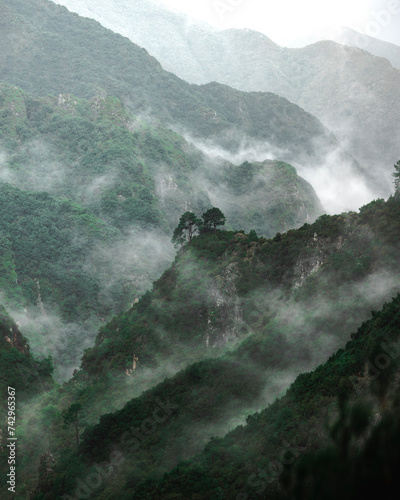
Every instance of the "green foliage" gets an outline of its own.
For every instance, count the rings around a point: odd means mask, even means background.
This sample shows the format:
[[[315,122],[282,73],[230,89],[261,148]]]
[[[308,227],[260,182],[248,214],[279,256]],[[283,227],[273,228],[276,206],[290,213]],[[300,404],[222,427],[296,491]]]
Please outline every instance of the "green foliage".
[[[92,20],[80,18],[57,5],[50,4],[44,0],[16,0],[11,4],[1,0],[1,12],[6,12],[1,25],[4,42],[2,46],[3,57],[0,61],[0,69],[4,81],[37,95],[58,95],[67,89],[73,95],[83,98],[89,98],[103,93],[117,97],[128,105],[135,114],[147,113],[151,109],[152,115],[168,123],[178,123],[198,136],[214,138],[219,135],[226,146],[233,150],[237,149],[237,134],[251,136],[292,152],[294,158],[302,154],[313,154],[315,150],[314,140],[318,137],[320,146],[335,146],[334,141],[318,120],[287,100],[270,93],[245,93],[214,83],[201,86],[192,86],[162,69],[158,62],[145,51],[132,43],[126,38],[111,32]],[[13,37],[27,40],[27,45],[6,43]]]
[[[214,232],[217,230],[217,226],[225,225],[226,218],[219,208],[213,207],[205,212],[202,216],[203,222],[203,231],[209,231],[213,230]]]
[[[172,238],[172,243],[176,246],[181,246],[185,243],[192,240],[193,236],[198,232],[201,226],[201,220],[197,218],[193,212],[185,212],[181,217],[178,225],[175,229]]]
[[[53,360],[51,356],[48,356],[48,357],[41,360],[37,363],[37,368],[39,375],[44,377],[51,376],[54,370]]]
[[[94,276],[85,270],[85,262],[95,243],[103,241],[114,233],[90,213],[77,205],[69,202],[56,200],[46,193],[25,192],[1,182],[0,187],[0,229],[2,236],[2,260],[5,271],[3,281],[7,279],[5,290],[7,299],[17,304],[32,305],[36,303],[39,292],[43,302],[51,308],[58,306],[64,317],[69,319],[87,315],[89,310],[104,310],[104,305],[97,300],[100,287],[99,277]]]
[[[64,428],[67,428],[72,425],[74,427],[76,439],[76,446],[79,447],[79,430],[81,423],[81,415],[83,408],[80,403],[73,403],[65,412],[63,418],[64,424]]]
[[[195,489],[201,499],[211,498],[216,488],[220,487],[225,498],[253,498],[258,492],[277,500],[320,498],[343,498],[354,500],[368,495],[368,491],[384,492],[386,498],[394,499],[398,493],[397,483],[393,479],[398,460],[398,441],[399,437],[397,387],[398,367],[391,373],[392,409],[383,413],[383,418],[376,425],[372,419],[371,396],[368,385],[359,391],[353,380],[361,364],[367,361],[369,348],[382,346],[382,337],[388,342],[399,342],[400,294],[393,301],[387,304],[357,331],[349,343],[313,372],[300,375],[284,397],[259,413],[248,418],[246,427],[240,426],[220,440],[211,440],[201,454],[178,466],[158,480],[144,482],[137,487],[137,498],[172,498],[176,495],[189,498],[191,493],[188,481],[197,469]],[[328,414],[334,414],[328,436],[325,431]]]
[[[7,387],[13,387],[21,398],[25,399],[28,394],[33,394],[41,392],[53,385],[51,378],[51,360],[47,360],[43,362],[38,362],[30,355],[27,341],[18,329],[16,325],[2,305],[0,305],[0,363],[1,367],[0,378],[0,392],[3,396],[7,394]]]

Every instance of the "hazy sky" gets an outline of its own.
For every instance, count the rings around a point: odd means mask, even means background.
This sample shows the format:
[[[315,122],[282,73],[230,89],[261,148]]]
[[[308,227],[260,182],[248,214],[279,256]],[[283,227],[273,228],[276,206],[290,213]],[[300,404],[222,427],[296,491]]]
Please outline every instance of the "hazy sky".
[[[264,33],[277,43],[284,44],[315,31],[332,25],[347,26],[363,33],[400,45],[400,0],[249,0],[160,0],[165,4],[189,15],[206,21],[211,24],[220,28],[238,27],[243,28],[250,28]]]

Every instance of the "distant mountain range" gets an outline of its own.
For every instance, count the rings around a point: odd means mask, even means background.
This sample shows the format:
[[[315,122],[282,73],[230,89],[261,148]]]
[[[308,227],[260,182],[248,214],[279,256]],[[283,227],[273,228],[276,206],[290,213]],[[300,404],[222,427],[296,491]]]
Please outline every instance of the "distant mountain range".
[[[347,198],[347,205],[336,204],[331,212],[355,208],[371,199],[373,190],[379,193],[371,175],[346,153],[332,133],[316,118],[288,100],[273,93],[254,92],[246,93],[218,83],[211,83],[201,86],[189,84],[163,69],[159,63],[144,50],[125,38],[106,29],[93,20],[82,18],[47,0],[16,0],[11,2],[0,0],[3,15],[0,21],[2,36],[0,43],[0,77],[6,83],[18,86],[31,94],[43,96],[68,93],[84,99],[104,95],[117,96],[132,113],[173,128],[197,146],[200,140],[206,153],[218,145],[221,156],[229,159],[228,154],[246,153],[242,161],[273,159],[282,160],[295,166],[307,181],[325,166],[325,178],[336,200],[342,199],[343,187],[338,187],[344,177],[351,177],[355,187]],[[358,192],[368,193],[359,199]],[[252,159],[246,155],[253,150]]]
[[[154,57],[126,37],[48,0],[0,0],[0,387],[1,400],[8,401],[8,420],[0,416],[0,477],[11,475],[8,442],[18,438],[15,495],[4,480],[0,485],[1,499],[44,500],[85,498],[129,500],[251,500],[259,498],[286,500],[383,498],[398,500],[400,487],[396,478],[400,446],[399,356],[400,296],[387,303],[400,289],[400,161],[395,168],[395,195],[371,201],[374,194],[392,191],[382,178],[398,158],[398,73],[386,60],[359,49],[323,40],[302,49],[283,49],[261,34],[246,30],[217,31],[165,10],[160,3],[141,0],[97,0],[85,4],[87,11],[129,25],[137,21],[137,33],[158,45],[175,65],[183,58],[197,76],[213,75],[227,82],[189,83],[164,69]],[[315,116],[292,101],[301,102],[331,124],[341,140]],[[234,86],[253,89],[266,83],[280,93],[238,90]],[[366,170],[343,146],[365,160]],[[18,429],[12,428],[15,405]],[[327,207],[337,215],[323,214]]]
[[[333,37],[342,44],[324,41],[299,49],[281,48],[264,35],[250,30],[230,30],[220,31],[201,23],[197,23],[150,0],[141,0],[137,2],[100,0],[95,2],[90,0],[59,0],[62,4],[83,15],[92,17],[114,31],[122,34],[146,49],[159,60],[163,67],[189,82],[200,84],[215,81],[246,91],[269,91],[285,97],[319,118],[360,162],[367,167],[376,185],[387,195],[391,188],[390,171],[399,154],[400,133],[398,127],[400,116],[400,103],[398,97],[400,85],[400,71],[391,65],[384,57],[392,61],[393,65],[398,67],[400,48],[345,29]],[[365,46],[366,51],[348,45]]]
[[[360,48],[378,57],[386,58],[395,68],[400,69],[400,48],[399,46],[358,32],[347,27],[332,28],[318,31],[306,37],[299,38],[292,43],[291,46],[300,48],[322,40],[330,40],[341,44]]]

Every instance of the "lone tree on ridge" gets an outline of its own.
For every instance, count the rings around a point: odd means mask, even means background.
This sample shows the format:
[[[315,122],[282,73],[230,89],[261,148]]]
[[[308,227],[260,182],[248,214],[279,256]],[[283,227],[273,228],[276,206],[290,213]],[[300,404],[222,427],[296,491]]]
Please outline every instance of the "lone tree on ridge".
[[[225,225],[226,218],[219,208],[213,207],[205,212],[202,216],[203,220],[203,227],[205,231],[209,231],[213,230],[214,232],[217,231],[217,226]]]

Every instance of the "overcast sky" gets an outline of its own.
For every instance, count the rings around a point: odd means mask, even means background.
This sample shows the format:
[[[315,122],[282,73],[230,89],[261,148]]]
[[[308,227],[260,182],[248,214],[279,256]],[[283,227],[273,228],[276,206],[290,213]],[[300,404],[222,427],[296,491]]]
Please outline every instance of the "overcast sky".
[[[400,45],[400,0],[160,0],[165,4],[198,19],[204,20],[211,24],[220,28],[238,27],[255,29],[267,35],[274,41],[282,45],[287,44],[310,33],[333,25],[350,27],[360,32]]]

